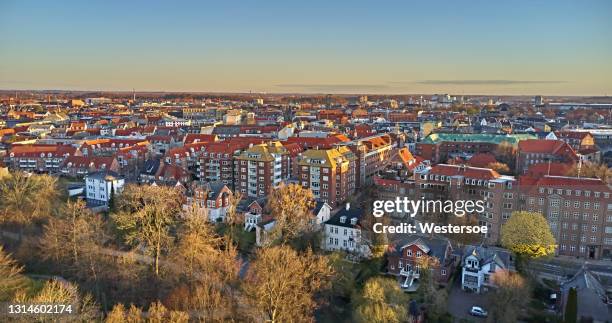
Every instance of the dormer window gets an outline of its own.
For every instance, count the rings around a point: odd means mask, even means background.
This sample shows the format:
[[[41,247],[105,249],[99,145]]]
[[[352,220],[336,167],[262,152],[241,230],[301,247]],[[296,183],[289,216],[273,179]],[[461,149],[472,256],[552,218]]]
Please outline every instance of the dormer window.
[[[422,256],[422,252],[421,251],[417,251],[416,254],[416,256],[417,258]]]
[[[351,225],[356,225],[357,223],[357,221],[358,219],[354,217],[355,218],[351,218]]]
[[[346,216],[341,216],[340,219],[340,223],[346,223]]]

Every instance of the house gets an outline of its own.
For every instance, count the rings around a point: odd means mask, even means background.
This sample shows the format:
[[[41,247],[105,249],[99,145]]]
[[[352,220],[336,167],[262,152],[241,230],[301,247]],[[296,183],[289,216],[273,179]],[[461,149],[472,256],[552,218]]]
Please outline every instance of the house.
[[[416,235],[409,235],[411,236],[401,238],[397,241],[389,245],[387,254],[388,264],[388,272],[398,277],[402,289],[413,291],[417,289],[420,276],[420,263],[423,257],[427,256],[435,259],[435,265],[431,268],[435,281],[439,284],[443,285],[447,284],[455,266],[455,258],[453,255],[453,249],[449,240],[445,238]]]
[[[345,251],[361,257],[369,257],[371,252],[365,240],[362,236],[361,220],[366,212],[362,209],[358,208],[350,208],[350,203],[347,203],[346,206],[324,223],[324,238],[323,249],[330,251]]]
[[[264,209],[266,202],[265,198],[254,199],[256,198],[248,198],[243,200],[239,204],[238,209],[242,212],[244,220],[244,231],[250,231],[255,230],[257,225],[262,221]]]
[[[193,191],[193,201],[198,209],[202,211],[202,213],[207,214],[209,222],[222,222],[226,220],[227,211],[230,205],[230,198],[233,194],[229,188],[225,184],[220,181],[213,182],[210,182],[203,185],[196,185]]]
[[[329,220],[331,215],[331,207],[326,202],[318,201],[315,206],[312,212],[314,217],[313,221],[316,226],[322,227],[324,223],[325,222]]]
[[[116,173],[111,171],[106,170],[104,171],[95,172],[85,176],[85,188],[87,203],[91,205],[102,206],[107,206],[113,195],[119,194],[122,190],[125,183],[124,179]]]
[[[276,220],[270,217],[263,220],[256,225],[256,246],[260,247],[268,245],[271,241],[269,232],[270,233],[276,224]]]
[[[511,266],[511,259],[510,252],[504,249],[492,247],[478,246],[466,246],[461,265],[462,269],[461,284],[463,290],[479,293],[484,292],[495,286],[491,280],[491,275],[499,271],[509,271],[514,269]]]

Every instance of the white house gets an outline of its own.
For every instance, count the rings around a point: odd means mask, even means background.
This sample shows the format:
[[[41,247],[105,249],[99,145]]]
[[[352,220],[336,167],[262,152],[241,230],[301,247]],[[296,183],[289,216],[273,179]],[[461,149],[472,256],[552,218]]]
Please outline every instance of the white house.
[[[332,251],[344,251],[355,254],[361,257],[369,257],[372,253],[362,237],[362,230],[360,221],[364,214],[364,210],[356,208],[351,209],[348,202],[345,208],[338,212],[328,220],[324,222],[324,241],[323,246],[325,250]]]
[[[98,171],[85,176],[85,188],[87,203],[91,205],[103,205],[107,207],[112,195],[111,190],[113,190],[115,195],[119,194],[122,190],[125,183],[125,180],[116,173],[111,171]]]
[[[494,286],[490,276],[499,271],[507,271],[512,270],[510,253],[506,250],[500,248],[479,246],[466,246],[462,261],[462,290],[479,293],[487,291]]]

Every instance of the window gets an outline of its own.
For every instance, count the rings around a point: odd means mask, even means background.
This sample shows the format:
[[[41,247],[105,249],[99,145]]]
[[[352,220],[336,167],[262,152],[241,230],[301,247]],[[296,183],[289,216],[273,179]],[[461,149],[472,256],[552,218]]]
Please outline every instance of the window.
[[[574,208],[580,208],[580,202],[579,201],[575,201],[574,204]]]
[[[416,254],[417,259],[419,256],[420,258],[422,254],[421,251],[417,251]]]

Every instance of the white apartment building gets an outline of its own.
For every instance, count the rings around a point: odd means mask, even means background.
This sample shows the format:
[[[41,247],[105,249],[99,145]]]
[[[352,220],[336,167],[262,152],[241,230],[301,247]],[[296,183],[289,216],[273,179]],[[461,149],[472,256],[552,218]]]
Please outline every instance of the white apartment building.
[[[107,206],[112,196],[111,191],[113,189],[115,195],[119,194],[122,190],[125,183],[125,180],[116,173],[111,171],[100,171],[89,174],[85,178],[85,191],[88,204],[93,205],[100,205]]]

